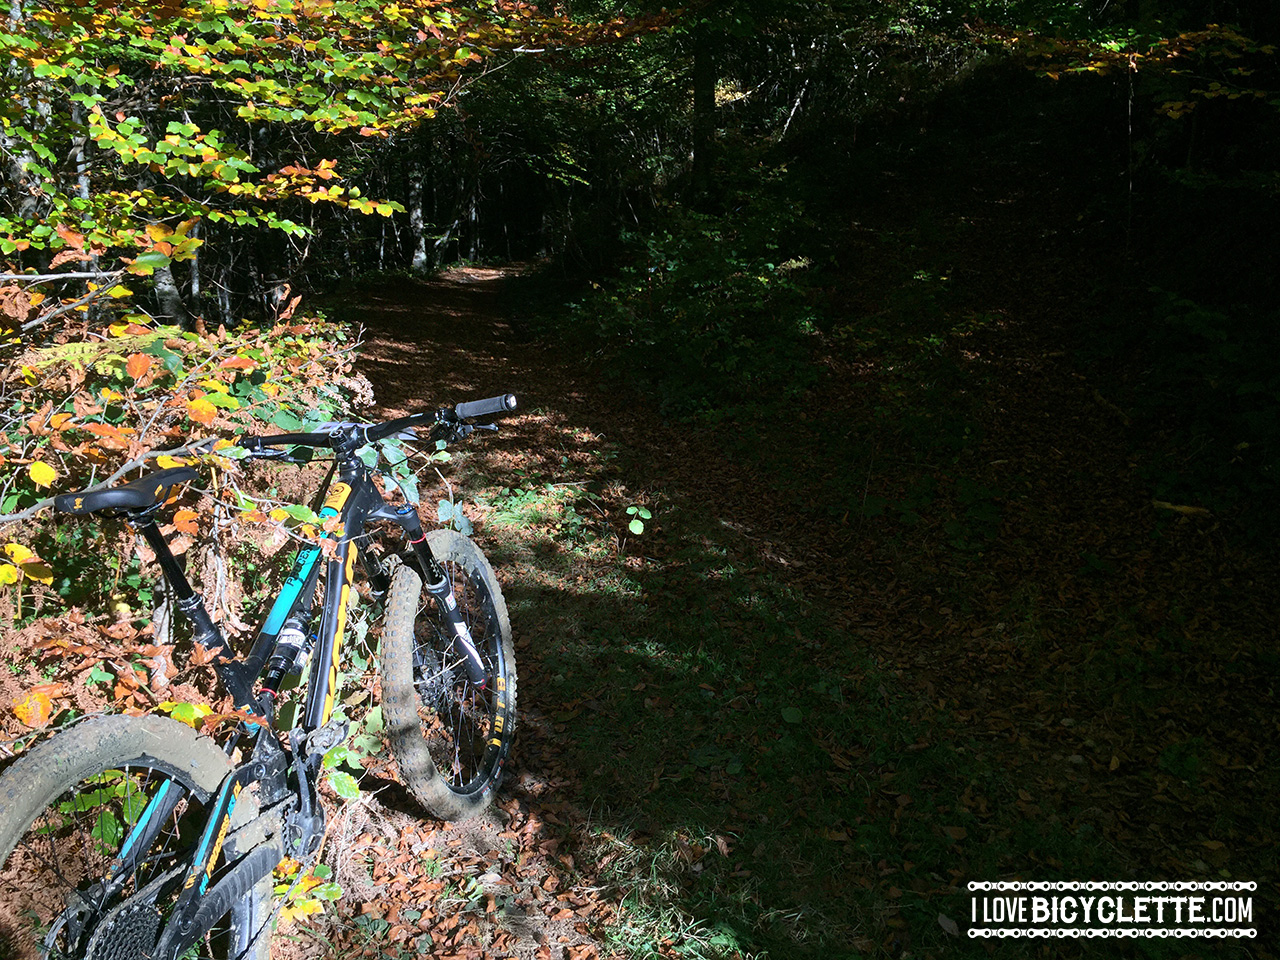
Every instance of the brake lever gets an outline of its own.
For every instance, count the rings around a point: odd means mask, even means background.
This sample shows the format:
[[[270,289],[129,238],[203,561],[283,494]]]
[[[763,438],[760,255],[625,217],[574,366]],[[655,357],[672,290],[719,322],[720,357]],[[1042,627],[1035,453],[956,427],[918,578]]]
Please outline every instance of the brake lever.
[[[297,447],[292,450],[285,450],[261,447],[251,451],[246,459],[265,460],[287,463],[294,465],[303,466],[311,462],[313,458],[310,448],[304,447]]]

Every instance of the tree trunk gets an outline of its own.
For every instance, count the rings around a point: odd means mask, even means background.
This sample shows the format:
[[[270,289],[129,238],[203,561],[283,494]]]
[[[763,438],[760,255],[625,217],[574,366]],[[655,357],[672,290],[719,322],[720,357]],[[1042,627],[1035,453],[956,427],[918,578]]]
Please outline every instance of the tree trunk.
[[[159,309],[159,318],[166,322],[180,325],[183,329],[190,330],[194,328],[193,320],[186,308],[173,274],[171,266],[165,266],[156,269],[154,273],[154,287]]]
[[[694,202],[700,203],[708,199],[711,192],[714,157],[716,124],[715,111],[715,92],[718,76],[717,40],[711,27],[704,22],[698,25],[693,33],[692,94],[692,186]]]
[[[10,209],[15,218],[37,220],[40,209],[39,180],[30,173],[29,167],[38,161],[28,142],[22,138],[9,134],[7,123],[0,131],[0,150],[6,159],[2,191],[9,201]],[[41,126],[50,113],[48,101],[36,98],[34,111],[31,98],[24,90],[31,78],[30,70],[11,60],[4,68],[13,103],[26,118],[23,122],[28,126]],[[25,15],[20,0],[10,2],[8,17],[11,30],[22,23]]]
[[[431,264],[428,246],[426,204],[426,190],[424,189],[425,171],[420,163],[414,163],[410,171],[410,180],[408,192],[408,209],[410,234],[413,246],[411,257],[411,270],[415,273],[426,273]]]

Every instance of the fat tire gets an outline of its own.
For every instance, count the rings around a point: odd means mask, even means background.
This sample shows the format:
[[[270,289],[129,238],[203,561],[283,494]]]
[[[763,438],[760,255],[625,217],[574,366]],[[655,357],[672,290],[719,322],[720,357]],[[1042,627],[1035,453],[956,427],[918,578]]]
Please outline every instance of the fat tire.
[[[175,720],[157,716],[92,718],[60,732],[12,763],[0,777],[0,876],[4,877],[10,856],[40,816],[50,810],[75,787],[96,776],[116,769],[133,767],[158,770],[178,780],[202,802],[208,802],[234,764],[214,742]],[[250,903],[245,913],[255,929],[265,923],[270,909],[271,879],[267,876],[249,893]],[[232,958],[232,946],[216,953],[231,960],[268,960],[270,935],[260,937],[252,950]],[[233,827],[247,823],[257,815],[257,802],[251,791],[244,792],[233,816]],[[10,950],[20,957],[17,931],[0,926],[0,954]],[[17,910],[19,892],[7,890],[4,898]]]
[[[485,745],[474,772],[454,777],[441,771],[429,745],[430,712],[441,718],[441,708],[457,707],[458,694],[470,686],[462,676],[449,684],[450,692],[427,693],[421,665],[433,644],[445,643],[433,599],[424,588],[421,573],[411,564],[400,564],[394,568],[387,600],[380,652],[383,714],[390,747],[398,765],[401,780],[432,815],[449,821],[472,818],[487,808],[500,781],[516,728],[516,668],[507,607],[491,565],[474,543],[454,530],[433,530],[426,536],[429,549],[449,576],[461,603],[476,620],[471,625],[481,654],[489,670],[488,691],[482,695],[471,689],[465,694],[484,704],[480,730]],[[439,703],[441,695],[452,702]]]

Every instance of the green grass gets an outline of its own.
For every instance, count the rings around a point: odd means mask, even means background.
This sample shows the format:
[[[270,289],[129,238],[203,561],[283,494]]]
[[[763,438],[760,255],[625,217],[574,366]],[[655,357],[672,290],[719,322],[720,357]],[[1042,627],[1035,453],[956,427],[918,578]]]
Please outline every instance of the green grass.
[[[577,538],[574,501],[557,486],[545,484],[496,495],[491,520],[504,531],[492,559],[512,577],[509,600],[522,642],[522,700],[548,712],[565,761],[579,776],[577,802],[591,811],[591,834],[582,840],[586,862],[604,862],[600,880],[615,889],[624,911],[609,935],[626,956],[655,956],[664,943],[681,956],[704,958],[784,956],[878,937],[884,920],[878,873],[902,868],[899,831],[864,815],[867,802],[898,775],[906,789],[924,789],[925,780],[955,778],[953,758],[937,750],[916,753],[907,771],[880,769],[917,740],[913,710],[856,644],[792,586],[757,568],[741,537],[701,511],[670,502],[662,513],[662,559],[637,563],[607,537]],[[926,831],[913,842],[923,850],[944,854],[948,843]]]

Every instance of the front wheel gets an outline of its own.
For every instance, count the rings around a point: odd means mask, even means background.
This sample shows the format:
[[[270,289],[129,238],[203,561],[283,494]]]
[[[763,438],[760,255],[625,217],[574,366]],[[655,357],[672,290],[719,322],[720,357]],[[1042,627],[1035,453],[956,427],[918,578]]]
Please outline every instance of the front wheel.
[[[0,957],[16,960],[128,960],[149,955],[179,894],[189,851],[201,832],[209,804],[233,764],[211,740],[169,718],[114,716],[92,719],[66,729],[15,761],[0,778]],[[266,960],[270,936],[264,929],[272,891],[269,877],[250,890],[241,906],[183,956],[204,960]],[[257,800],[246,790],[231,819],[234,827],[256,816]]]
[[[458,820],[477,815],[487,807],[500,780],[516,727],[516,670],[508,612],[493,570],[481,551],[469,539],[450,529],[429,532],[426,543],[448,578],[484,667],[484,685],[473,684],[455,651],[450,626],[423,585],[421,573],[407,564],[396,567],[388,594],[380,657],[384,720],[402,781],[431,813],[443,819]]]

